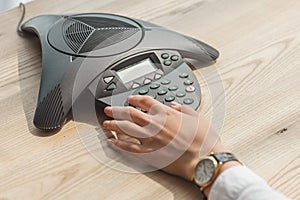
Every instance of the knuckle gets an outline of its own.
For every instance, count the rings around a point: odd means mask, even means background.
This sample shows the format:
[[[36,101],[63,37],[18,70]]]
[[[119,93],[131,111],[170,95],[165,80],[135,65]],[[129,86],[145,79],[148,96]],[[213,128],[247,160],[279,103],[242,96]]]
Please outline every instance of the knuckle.
[[[149,117],[144,115],[143,114],[141,118],[142,120],[145,124],[149,124],[151,121]]]
[[[173,112],[171,110],[167,109],[168,110],[164,110],[164,111],[165,116],[169,117],[167,116],[172,116],[173,114]]]
[[[140,104],[143,105],[147,103],[147,101],[145,97],[143,99],[142,97],[139,101]]]
[[[152,97],[148,96],[143,96],[140,101],[141,104],[147,104],[151,102]]]
[[[137,110],[133,107],[132,106],[128,107],[128,111],[127,109],[128,114],[131,114],[135,112]]]
[[[114,126],[114,121],[113,120],[109,122],[107,126],[108,126],[108,129],[112,129]]]

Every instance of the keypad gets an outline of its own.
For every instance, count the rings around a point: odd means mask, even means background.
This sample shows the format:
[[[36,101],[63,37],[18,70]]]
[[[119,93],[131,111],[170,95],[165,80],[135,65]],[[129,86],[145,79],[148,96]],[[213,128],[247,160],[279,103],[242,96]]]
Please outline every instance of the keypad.
[[[185,63],[178,52],[170,50],[160,50],[154,53],[158,56],[154,61],[157,65],[161,64],[156,70],[133,80],[123,83],[112,69],[112,73],[105,73],[101,78],[101,88],[104,97],[112,94],[117,95],[123,92],[127,89],[126,93],[120,94],[120,101],[124,101],[123,98],[129,95],[144,95],[149,96],[168,106],[173,102],[177,102],[183,105],[187,105],[195,109],[199,106],[201,96],[201,91],[196,78],[189,67],[188,63]],[[127,100],[123,105],[129,105]],[[144,112],[144,109],[136,108]]]
[[[178,74],[178,71],[170,75],[166,74],[166,77],[162,77],[165,75],[161,75],[165,72],[158,73],[156,72],[150,79],[148,76],[143,79],[142,82],[144,86],[140,88],[136,89],[136,90],[133,94],[147,95],[166,105],[170,105],[170,102],[174,101],[179,103],[185,105],[195,106],[195,93],[193,93],[196,89],[194,85],[195,79],[190,73],[189,69],[185,71],[181,68]],[[177,55],[165,52],[159,55],[163,59],[162,64],[166,66],[171,66],[181,58]],[[159,81],[152,82],[154,80],[159,80]]]
[[[149,85],[150,86],[145,86],[137,90],[137,93],[141,95],[146,95],[150,96],[155,99],[156,99],[162,103],[168,104],[173,101],[180,102],[186,105],[190,105],[194,103],[194,99],[189,95],[188,94],[193,92],[195,91],[195,87],[193,86],[194,82],[193,80],[189,79],[188,80],[189,74],[185,72],[183,72],[179,74],[179,78],[180,76],[179,82],[176,81],[176,85],[175,83],[174,85],[170,79],[163,79],[159,82],[154,82]],[[165,86],[167,86],[168,85],[167,89]],[[178,86],[177,83],[179,84]]]

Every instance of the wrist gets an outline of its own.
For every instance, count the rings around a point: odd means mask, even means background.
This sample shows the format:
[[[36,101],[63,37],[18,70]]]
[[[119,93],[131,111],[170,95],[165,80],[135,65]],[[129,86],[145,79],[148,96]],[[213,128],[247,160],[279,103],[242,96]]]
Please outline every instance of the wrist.
[[[193,159],[185,164],[184,170],[182,170],[180,176],[189,181],[193,181],[194,170],[201,157],[197,154],[198,155],[190,155],[189,157],[193,158]],[[218,142],[211,150],[209,154],[212,152],[218,153],[219,152],[229,152],[229,150],[224,146],[220,143]]]
[[[210,191],[214,183],[218,178],[219,175],[228,169],[237,166],[243,165],[235,156],[226,149],[222,148],[219,148],[220,151],[215,152],[216,148],[214,148],[214,151],[207,156],[200,158],[194,169],[193,180],[193,181],[200,189],[206,196],[209,196]]]
[[[238,161],[230,161],[228,162],[227,162],[222,165],[217,173],[217,174],[212,183],[203,190],[204,193],[206,197],[208,197],[212,187],[214,183],[222,173],[228,169],[234,167],[243,165]]]

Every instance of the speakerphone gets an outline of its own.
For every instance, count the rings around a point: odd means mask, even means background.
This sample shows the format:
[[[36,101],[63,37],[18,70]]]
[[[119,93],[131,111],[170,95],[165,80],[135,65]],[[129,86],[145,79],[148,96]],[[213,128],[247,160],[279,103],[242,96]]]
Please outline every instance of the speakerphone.
[[[42,73],[39,94],[33,122],[36,127],[43,130],[59,130],[71,112],[73,104],[88,93],[96,105],[128,105],[127,96],[136,94],[148,95],[165,104],[175,101],[190,106],[195,110],[199,107],[201,99],[201,90],[188,59],[209,62],[215,61],[219,55],[218,51],[212,47],[198,40],[145,21],[112,14],[100,13],[86,13],[84,14],[60,15],[45,15],[34,17],[23,24],[19,30],[23,33],[34,33],[40,38],[42,52]]]

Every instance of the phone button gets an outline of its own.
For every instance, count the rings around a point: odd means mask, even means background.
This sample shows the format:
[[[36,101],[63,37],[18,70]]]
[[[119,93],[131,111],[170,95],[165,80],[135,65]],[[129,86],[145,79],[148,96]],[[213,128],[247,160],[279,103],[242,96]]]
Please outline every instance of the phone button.
[[[165,95],[168,91],[164,89],[159,89],[157,92],[158,95]]]
[[[169,96],[165,97],[165,99],[166,102],[171,102],[175,100],[175,97],[173,96]]]
[[[155,74],[154,79],[156,80],[162,77],[162,75],[160,74]]]
[[[150,82],[151,84],[151,80],[149,79],[145,79],[144,82],[145,85],[149,84]]]
[[[178,86],[176,85],[172,85],[174,86],[170,86],[169,89],[168,87],[169,91],[174,91],[178,89]]]
[[[103,79],[106,84],[110,83],[113,79],[115,77],[111,76],[107,76],[109,77],[104,77]]]
[[[169,66],[173,63],[169,60],[165,60],[167,61],[164,61],[164,65]]]
[[[167,53],[163,53],[162,55],[161,53],[161,58],[165,59],[169,58],[169,54]]]
[[[160,87],[160,84],[158,83],[153,83],[150,85],[150,89],[156,89]]]
[[[183,103],[189,105],[193,103],[195,101],[193,99],[189,98],[185,98],[183,101]]]
[[[131,87],[133,89],[134,89],[140,86],[138,83],[133,83]]]
[[[185,90],[188,92],[194,92],[195,91],[195,87],[193,86],[187,86]]]
[[[175,55],[173,55],[172,57],[171,55],[171,60],[174,61],[178,61],[179,60],[179,56]]]
[[[116,84],[114,82],[110,84],[106,89],[108,91],[109,91],[113,90],[117,88]]]
[[[167,79],[164,80],[163,81],[162,79],[161,84],[166,85],[170,83],[171,83],[171,81]]]
[[[146,94],[149,96],[153,98],[154,99],[156,99],[156,94]]]
[[[176,94],[177,97],[183,97],[187,94],[186,93],[182,91],[178,91]]]
[[[187,78],[189,75],[188,74],[184,72],[184,73],[179,74],[179,77],[182,78]]]
[[[149,89],[145,87],[141,87],[143,88],[140,88],[138,93],[141,95],[144,95],[148,93],[149,91]]]
[[[184,85],[192,85],[194,82],[192,80],[188,79],[184,81]]]

